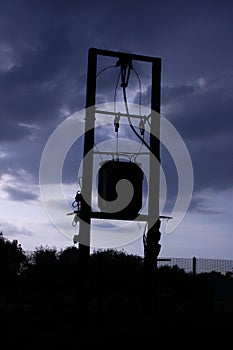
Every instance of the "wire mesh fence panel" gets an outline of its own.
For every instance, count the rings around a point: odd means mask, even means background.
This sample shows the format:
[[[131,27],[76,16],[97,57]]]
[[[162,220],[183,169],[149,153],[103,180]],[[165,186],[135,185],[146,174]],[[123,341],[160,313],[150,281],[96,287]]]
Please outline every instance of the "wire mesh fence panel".
[[[233,274],[233,260],[210,259],[204,258],[174,258],[176,257],[164,258],[163,257],[158,259],[158,268],[163,266],[167,266],[172,267],[177,266],[182,269],[186,272],[189,273],[193,273],[194,266],[194,262],[195,264],[196,273],[198,274],[203,273],[218,272],[224,275],[227,273]]]

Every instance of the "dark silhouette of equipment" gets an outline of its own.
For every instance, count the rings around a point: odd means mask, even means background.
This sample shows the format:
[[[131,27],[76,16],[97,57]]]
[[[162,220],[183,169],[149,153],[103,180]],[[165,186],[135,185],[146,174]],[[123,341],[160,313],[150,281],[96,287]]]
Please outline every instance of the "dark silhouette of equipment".
[[[75,220],[81,219],[79,225],[79,236],[75,235],[74,242],[79,241],[80,277],[80,285],[82,285],[81,296],[82,301],[79,311],[83,320],[87,315],[88,295],[89,291],[88,276],[90,252],[92,219],[112,219],[125,220],[129,219],[147,222],[148,231],[143,238],[145,257],[144,261],[145,269],[145,292],[147,313],[156,308],[157,292],[157,258],[160,251],[160,217],[159,201],[160,179],[160,147],[160,118],[155,116],[160,112],[161,76],[161,58],[90,48],[88,54],[88,62],[86,96],[85,129],[83,155],[82,184],[82,200],[78,195],[74,203],[75,209]],[[96,77],[112,65],[103,69],[97,74],[97,56],[113,58],[117,59],[114,69],[118,70],[123,96],[125,111],[111,110],[99,110],[96,106]],[[143,171],[136,162],[123,162],[118,159],[121,155],[118,148],[118,135],[121,118],[126,118],[130,129],[146,149],[149,156],[148,183],[148,208],[147,213],[138,215],[142,205]],[[94,156],[104,154],[108,156],[113,154],[105,152],[94,151],[95,139],[95,121],[97,115],[107,115],[113,122],[116,134],[116,145],[115,160],[103,163],[99,170],[98,195],[98,205],[101,211],[94,211],[92,206],[93,162]],[[143,116],[140,108],[137,114],[131,114],[127,98],[127,88],[132,72],[138,79],[140,100],[139,104],[141,107],[141,85],[140,78],[134,67],[134,61],[145,62],[151,65],[151,107],[150,112],[147,116]],[[118,198],[117,187],[123,180],[131,184],[133,188],[133,197],[127,205],[118,211],[109,211],[108,206]],[[132,118],[139,121],[139,132],[132,122]],[[147,122],[149,129],[149,136],[146,141],[145,128]],[[130,160],[134,159],[140,152],[128,155]],[[127,191],[123,194],[127,197]]]
[[[76,208],[78,209],[76,209],[79,214],[81,210],[82,200],[83,202],[83,200],[82,196],[81,191],[77,191],[75,198],[75,199],[72,204],[72,207]]]
[[[111,160],[103,163],[99,170],[98,175],[98,206],[102,212],[108,212],[108,202],[116,201],[118,197],[117,188],[117,184],[122,180],[126,180],[130,183],[133,188],[133,193],[132,198],[127,206],[121,210],[115,212],[114,215],[116,218],[127,219],[133,219],[137,217],[142,206],[142,191],[143,179],[144,175],[142,170],[138,164],[134,162],[118,161]],[[128,195],[129,190],[126,182],[125,189],[125,193],[124,193],[126,200]]]

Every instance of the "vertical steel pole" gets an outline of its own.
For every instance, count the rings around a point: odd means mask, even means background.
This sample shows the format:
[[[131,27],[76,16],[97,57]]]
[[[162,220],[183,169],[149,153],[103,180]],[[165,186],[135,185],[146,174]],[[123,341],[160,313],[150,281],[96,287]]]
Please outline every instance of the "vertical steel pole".
[[[153,227],[152,223],[153,223],[155,217],[159,219],[159,200],[160,178],[160,120],[155,112],[160,113],[161,77],[161,58],[155,58],[155,60],[152,64],[152,76],[151,99],[151,118],[150,141],[150,159],[149,182],[149,206],[148,210],[149,216],[149,227]],[[157,159],[157,162],[154,160]]]
[[[192,272],[193,276],[196,276],[196,257],[193,257],[192,262]]]
[[[151,117],[150,140],[150,154],[149,177],[149,188],[148,211],[149,218],[148,219],[148,231],[145,239],[144,246],[145,281],[146,305],[148,311],[154,311],[157,307],[157,288],[158,290],[156,273],[157,267],[157,258],[160,250],[160,246],[159,242],[160,238],[159,199],[160,177],[160,119],[156,113],[160,113],[161,78],[161,59],[156,57],[152,64],[152,76],[151,99]]]
[[[80,284],[80,313],[81,313],[80,317],[85,324],[88,319],[88,313],[89,271],[90,246],[91,224],[92,183],[93,171],[93,151],[95,131],[95,111],[96,89],[96,80],[97,58],[96,49],[90,48],[88,52],[88,68],[87,75],[86,98],[85,128],[84,141],[83,158],[82,181],[82,195],[84,199],[81,206],[80,218],[79,237],[80,276],[79,280]]]

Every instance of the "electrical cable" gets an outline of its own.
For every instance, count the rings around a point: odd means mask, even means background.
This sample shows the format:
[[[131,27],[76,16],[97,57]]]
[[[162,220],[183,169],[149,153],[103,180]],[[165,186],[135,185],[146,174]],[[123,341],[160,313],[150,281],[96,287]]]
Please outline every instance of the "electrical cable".
[[[116,105],[115,107],[116,101],[116,95],[119,82],[121,74],[121,72],[119,72],[117,79],[117,80],[114,92],[114,101],[113,99],[114,103],[114,113],[117,114],[116,111]]]
[[[119,145],[118,144],[119,140],[118,135],[119,137],[118,133],[119,123],[120,118],[121,117],[117,116],[116,109],[116,95],[119,82],[121,73],[120,71],[117,78],[117,80],[114,93],[114,108],[115,118],[118,122],[118,127],[116,131],[117,132],[116,145],[116,152],[117,160],[119,160],[118,149]]]
[[[135,135],[140,139],[142,143],[136,156],[134,157],[136,158],[141,150],[142,146],[145,145],[148,149],[150,152],[150,147],[146,141],[144,139],[137,131],[133,125],[131,121],[129,111],[127,99],[125,82],[122,81],[123,95],[128,121],[131,128]],[[139,113],[141,116],[141,94],[142,96],[141,89],[141,82],[140,77],[138,73],[133,67],[129,67],[127,79],[128,82],[130,70],[133,70],[138,79],[139,87]],[[116,111],[116,105],[115,107],[116,101],[116,95],[120,77],[122,74],[122,72],[119,72],[117,79],[117,80],[114,93],[114,113],[117,114]],[[97,73],[96,78],[108,69],[113,68],[118,66],[116,65],[111,65],[104,68],[99,72]],[[117,136],[117,154],[118,152],[118,134]],[[94,143],[95,146],[98,152],[99,152],[97,145]],[[147,117],[147,121],[149,125],[151,125],[150,124]],[[99,153],[102,162],[103,160]]]
[[[126,111],[127,116],[129,124],[132,130],[135,134],[142,142],[148,149],[150,151],[151,151],[150,147],[145,140],[141,136],[134,127],[131,122],[129,111],[127,99],[126,90],[125,86],[124,85],[122,86],[123,90],[123,94],[124,100]]]
[[[142,94],[141,89],[141,80],[139,75],[137,71],[132,67],[132,69],[136,75],[138,79],[139,85],[139,101],[140,111],[139,115],[141,115],[141,98]],[[150,114],[147,118],[146,116],[145,119],[149,126],[151,127],[151,123],[149,122]]]
[[[134,72],[137,77],[139,86],[139,115],[141,115],[141,111],[142,99],[142,94],[141,81],[140,77],[138,73],[134,68],[133,66],[132,68],[131,68],[133,72]],[[143,146],[143,142],[141,142],[141,144],[139,148],[134,157],[134,161],[136,162],[136,159],[140,153]],[[144,140],[144,136],[143,134],[143,138]]]
[[[116,67],[116,65],[110,65],[104,68],[100,71],[97,73],[96,78],[100,75],[105,71],[108,69]]]
[[[111,68],[115,68],[117,66],[115,65],[110,65],[106,67],[101,70],[97,73],[96,78],[99,76],[105,71]],[[95,148],[96,147],[98,153],[99,151],[100,152],[97,146],[95,142],[94,143]],[[100,154],[99,152],[99,155],[101,162],[103,162],[103,159]],[[118,77],[118,81],[117,84],[118,86],[119,79]],[[115,94],[116,96],[116,91]],[[115,103],[114,104],[115,106]]]
[[[116,152],[117,160],[119,161],[118,147],[118,141],[119,143],[118,136],[118,130],[117,132],[116,145]]]
[[[141,84],[141,80],[139,75],[137,71],[132,67],[131,70],[132,68],[132,70],[136,75],[138,79],[139,87],[139,115],[141,115],[141,111],[142,99],[142,93]]]

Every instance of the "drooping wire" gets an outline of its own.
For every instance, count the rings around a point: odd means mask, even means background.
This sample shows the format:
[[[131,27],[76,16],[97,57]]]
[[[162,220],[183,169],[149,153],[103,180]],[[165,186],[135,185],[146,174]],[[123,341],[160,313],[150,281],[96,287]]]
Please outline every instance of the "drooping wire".
[[[140,77],[138,73],[134,68],[134,67],[131,68],[132,70],[136,75],[138,80],[139,88],[139,115],[141,115],[141,111],[142,99],[142,94],[141,81]]]
[[[116,108],[116,96],[119,83],[121,72],[119,72],[117,79],[115,88],[114,93],[114,102],[113,100],[114,107],[115,119],[117,119],[119,123],[119,122],[120,117],[118,115],[117,117]],[[116,150],[117,160],[119,160],[118,152],[119,148],[119,139],[118,130],[117,128],[116,146]],[[119,126],[119,125],[118,123],[118,128]]]
[[[133,72],[134,72],[137,77],[139,86],[139,115],[141,116],[142,112],[141,114],[142,98],[142,94],[141,81],[140,77],[138,73],[133,66],[132,68],[131,68]],[[144,143],[142,141],[141,144],[139,148],[134,157],[134,161],[136,161],[136,159],[140,153]],[[144,133],[143,135],[143,141],[144,139]]]
[[[117,130],[116,144],[116,152],[117,160],[119,160],[118,148],[119,140],[118,132]]]
[[[142,96],[141,81],[140,77],[138,73],[134,68],[135,67],[130,68],[133,70],[136,75],[138,79],[139,87],[139,107],[140,105],[139,110],[139,115],[141,115]],[[145,118],[145,119],[149,126],[151,127],[151,124],[149,120],[150,116],[146,117]]]
[[[119,83],[121,73],[119,72],[117,79],[117,80],[114,93],[114,112],[117,118],[119,119],[119,116],[117,116],[116,109],[116,96]],[[111,65],[104,68],[100,71],[97,73],[96,78],[100,75],[105,71],[108,69],[112,68],[116,68],[117,67],[116,63],[115,65]],[[116,153],[118,156],[118,132],[117,130],[116,147]],[[96,148],[99,153],[99,151],[97,146],[94,142],[94,145]],[[99,154],[101,161],[102,163],[103,161],[103,159],[100,154]]]
[[[142,143],[135,157],[137,157],[143,145],[145,145],[150,151],[150,147],[144,139],[137,131],[133,125],[130,117],[127,99],[126,90],[126,86],[122,85],[123,90],[123,94],[126,111],[127,116],[129,124],[132,130],[135,134],[141,141]],[[129,68],[132,69],[136,75],[138,79],[139,87],[139,113],[141,116],[141,95],[142,97],[141,88],[141,82],[140,77],[137,71],[132,67]],[[119,72],[117,79],[117,80],[114,93],[114,113],[117,114],[116,111],[116,105],[115,107],[116,101],[116,96],[117,90],[119,83],[121,72]],[[111,65],[104,68],[99,72],[97,73],[96,78],[108,69],[116,67],[116,65]],[[117,135],[117,152],[115,153],[118,153],[118,132]],[[96,144],[94,144],[98,152],[100,152],[99,151]],[[103,161],[101,155],[99,154],[101,161]],[[147,121],[149,123],[148,118]]]
[[[113,99],[114,103],[114,112],[116,115],[116,96],[118,87],[121,74],[121,72],[119,72],[116,83],[114,93],[114,101]]]
[[[108,69],[116,67],[116,65],[110,65],[106,67],[101,70],[97,73],[96,78],[100,75],[105,71]]]
[[[110,65],[106,67],[101,70],[97,73],[96,77],[97,79],[99,75],[100,76],[102,73],[111,68],[115,68],[117,66],[115,65]],[[94,145],[99,155],[101,161],[103,164],[103,159],[97,146],[95,142],[94,141]],[[119,79],[118,77],[118,81],[117,84],[118,86]],[[116,94],[116,89],[115,91],[115,96]],[[114,105],[115,107],[115,103],[114,101]],[[117,87],[116,88],[117,90]]]
[[[137,131],[134,127],[132,123],[131,124],[131,120],[129,112],[128,104],[127,99],[126,90],[125,86],[121,87],[123,88],[123,94],[124,100],[126,111],[127,116],[129,124],[132,130],[135,134],[142,142],[148,149],[150,152],[150,147],[144,139]]]

